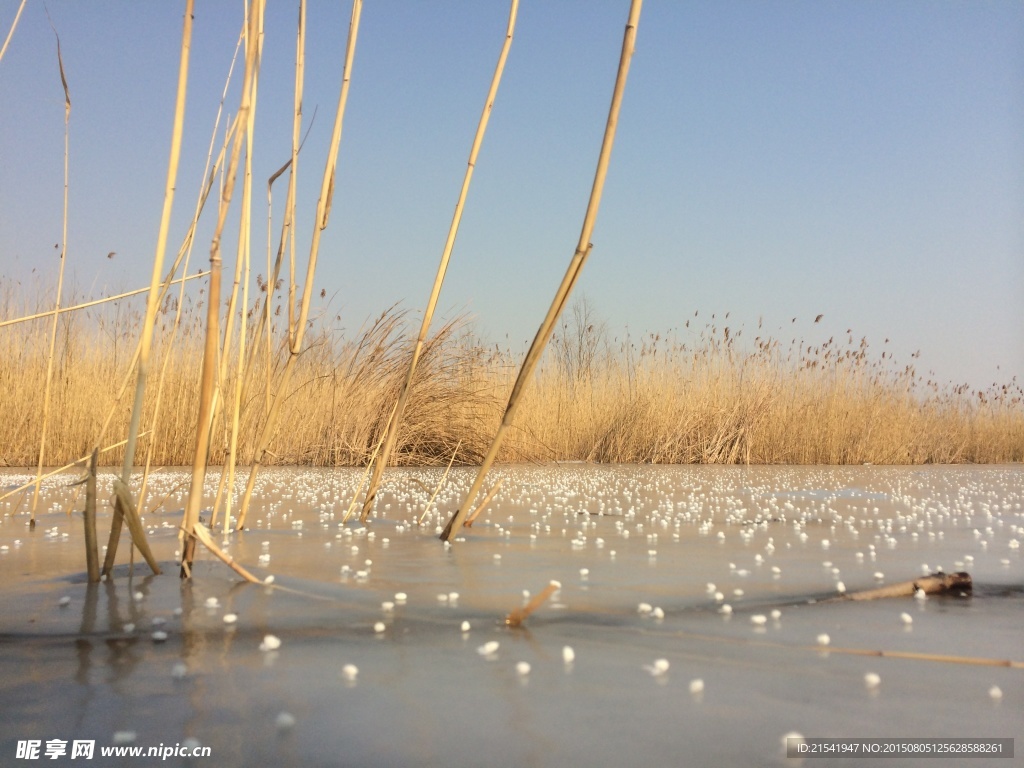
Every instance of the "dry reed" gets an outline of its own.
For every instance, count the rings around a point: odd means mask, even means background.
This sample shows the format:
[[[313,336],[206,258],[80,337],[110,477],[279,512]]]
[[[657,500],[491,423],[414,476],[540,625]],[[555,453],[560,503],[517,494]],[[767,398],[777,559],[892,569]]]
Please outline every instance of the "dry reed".
[[[513,628],[520,627],[528,616],[532,613],[551,597],[550,596],[560,589],[560,584],[552,580],[541,592],[536,595],[524,606],[512,610],[506,617],[505,622],[506,626]]]
[[[15,30],[27,0],[22,0],[19,6],[3,45],[0,49],[0,60],[2,60],[5,54]]]
[[[555,296],[523,362],[509,398],[503,417],[477,475],[459,507],[445,527],[440,537],[443,541],[450,541],[454,531],[464,524],[489,468],[496,458],[505,434],[511,425],[526,388],[540,359],[592,248],[590,240],[598,211],[617,126],[619,111],[635,43],[636,30],[643,0],[632,0],[623,39],[621,54],[596,172],[577,247]]]
[[[98,449],[94,449],[90,459],[85,480],[87,490],[84,514],[84,537],[86,549],[88,583],[98,583],[100,579],[96,524],[96,490]]]
[[[399,394],[395,413],[390,423],[383,446],[373,468],[373,472],[362,508],[361,521],[365,523],[371,511],[384,468],[389,462],[402,421],[421,352],[426,341],[457,235],[470,184],[512,41],[518,8],[518,0],[512,0],[506,33],[481,116],[478,123],[458,200],[428,302],[423,314],[420,331],[412,350],[406,377]]]
[[[183,127],[191,42],[194,0],[186,0],[183,18],[183,26],[171,143],[162,212],[145,315],[138,346],[137,380],[121,476],[121,480],[127,487],[133,466],[142,413],[149,366],[149,358],[160,300],[161,278],[175,190]],[[104,576],[111,573],[116,555],[121,526],[125,511],[120,505],[122,496],[118,495],[103,568]]]
[[[341,88],[318,200],[303,292],[297,320],[293,323],[292,312],[294,289],[294,269],[292,273],[288,314],[289,332],[288,354],[280,387],[286,389],[289,384],[298,358],[303,349],[322,232],[328,225],[332,204],[338,156],[349,90],[362,6],[361,0],[353,0]],[[283,393],[279,390],[274,397],[261,429],[248,480],[239,511],[238,528],[243,526],[259,467],[266,459],[269,441],[274,434]],[[294,178],[297,150],[293,150],[291,171]]]
[[[31,506],[30,527],[35,528],[35,515],[39,497],[41,479],[45,458],[47,431],[51,402],[50,397],[54,356],[67,253],[69,169],[69,123],[71,108],[71,101],[61,53],[59,37],[54,29],[56,39],[59,70],[65,99],[64,122],[64,174],[63,199],[62,236],[55,304],[53,311],[42,406],[42,422],[37,467],[37,476]]]
[[[1016,380],[982,390],[940,382],[860,339],[782,342],[767,335],[749,339],[743,328],[724,329],[714,318],[703,328],[685,328],[679,333],[614,338],[587,332],[581,341],[571,323],[560,328],[496,460],[503,462],[579,461],[632,463],[875,464],[1024,462],[1024,391]],[[282,392],[278,429],[266,461],[277,465],[365,466],[380,441],[405,374],[414,333],[404,312],[392,308],[355,333],[340,334],[317,319],[290,383]],[[438,329],[428,340],[393,457],[395,464],[445,466],[461,440],[457,464],[479,464],[497,427],[520,361],[514,353],[487,347],[463,320]],[[50,462],[59,466],[87,460],[128,366],[142,316],[128,299],[117,313],[112,303],[61,318],[54,372],[53,417],[61,424],[48,441]],[[199,396],[194,373],[201,364],[203,314],[194,293],[166,299],[157,319],[169,327],[181,311],[179,338],[172,350],[164,337],[154,351],[168,357],[163,399],[167,404],[151,460],[159,465],[189,465]],[[23,467],[35,465],[48,327],[35,321],[0,331],[0,379],[9,418],[0,423],[0,465]],[[240,414],[239,455],[252,455],[262,419],[261,393]],[[33,310],[32,289],[0,281],[0,317]],[[108,434],[127,433],[127,408],[112,414]],[[104,466],[123,462],[123,441],[100,454]],[[156,392],[146,394],[142,421],[152,423]],[[218,442],[210,446],[210,462],[226,461],[226,446]],[[263,378],[268,361],[261,356],[252,373],[255,380]],[[565,357],[565,349],[581,350],[589,363]],[[270,362],[273,381],[280,382],[282,372]],[[260,312],[266,293],[247,311]],[[227,386],[239,374],[232,365]]]
[[[218,389],[218,366],[220,322],[220,287],[222,266],[221,238],[232,199],[242,145],[246,136],[244,128],[247,124],[252,101],[259,50],[259,35],[264,3],[260,0],[255,0],[247,9],[246,56],[240,106],[232,130],[232,148],[220,194],[217,220],[210,248],[210,276],[205,325],[205,333],[201,371],[199,408],[196,422],[191,484],[183,516],[182,529],[184,536],[180,574],[182,578],[190,578],[196,538],[191,533],[198,522],[208,459],[210,441],[216,410],[215,393]]]

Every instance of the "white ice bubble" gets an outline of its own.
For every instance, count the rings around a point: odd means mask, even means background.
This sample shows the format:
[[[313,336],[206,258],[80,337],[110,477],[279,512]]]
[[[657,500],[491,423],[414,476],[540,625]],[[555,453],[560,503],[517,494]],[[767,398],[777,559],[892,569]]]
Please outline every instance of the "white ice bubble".
[[[664,674],[668,671],[670,664],[667,659],[659,658],[650,665],[645,665],[645,669],[653,676],[660,676]]]
[[[490,641],[477,648],[477,652],[482,656],[487,657],[492,655],[497,651],[500,646],[499,641]]]

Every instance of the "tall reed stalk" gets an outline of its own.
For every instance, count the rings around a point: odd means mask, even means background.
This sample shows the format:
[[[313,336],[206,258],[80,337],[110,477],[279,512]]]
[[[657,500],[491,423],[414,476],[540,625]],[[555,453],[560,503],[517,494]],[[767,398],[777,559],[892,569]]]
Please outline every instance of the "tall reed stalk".
[[[35,517],[39,496],[42,471],[44,465],[47,433],[51,402],[50,397],[54,356],[67,252],[68,191],[69,123],[71,102],[61,54],[59,37],[54,29],[57,45],[57,52],[60,75],[65,98],[64,135],[64,172],[62,234],[59,271],[55,301],[55,306],[53,311],[43,399],[43,410],[37,470],[37,477],[33,493],[30,517],[30,527],[35,528]]]
[[[634,47],[642,0],[632,0],[624,35],[619,65],[595,176],[577,248],[543,322],[524,360],[511,393],[501,422],[473,483],[459,507],[444,529],[440,538],[450,542],[454,531],[464,523],[487,474],[498,453],[505,433],[511,424],[523,392],[538,363],[558,319],[592,248],[590,241],[602,194],[615,135],[622,98]]]
[[[243,20],[243,29],[239,36],[225,82],[211,134],[203,176],[192,219],[171,271],[175,273],[180,268],[183,273],[187,273],[199,220],[211,192],[217,169],[221,167],[226,153],[226,145],[222,145],[216,160],[212,159],[224,106],[236,63],[238,53],[244,39],[246,25]],[[152,435],[148,443],[142,480],[139,492],[139,509],[144,509],[150,468],[159,433],[162,400],[169,367],[179,332],[184,304],[184,284],[182,283],[178,294],[174,320],[166,342],[166,348],[157,385],[157,393],[152,415],[151,430]],[[210,272],[201,272],[205,277]]]
[[[127,487],[131,477],[142,413],[146,382],[149,370],[149,360],[157,311],[159,307],[161,279],[175,191],[185,110],[194,5],[194,0],[186,0],[184,13],[179,68],[171,144],[163,205],[144,323],[140,340],[136,387],[121,476],[122,481]],[[103,570],[103,575],[109,575],[113,569],[124,513],[118,502],[115,507]]]
[[[234,283],[227,314],[227,321],[224,338],[224,364],[221,371],[221,380],[226,380],[226,365],[230,343],[232,323],[235,313],[240,281],[242,290],[242,308],[238,338],[237,370],[231,407],[231,421],[226,471],[221,472],[221,482],[227,486],[224,525],[225,534],[230,528],[235,469],[242,403],[243,376],[246,354],[248,291],[250,275],[251,241],[252,161],[255,117],[258,91],[259,65],[262,56],[263,30],[263,7],[259,8],[257,65],[252,84],[251,108],[248,113],[245,127],[246,135],[246,149],[241,216],[240,220],[238,250]],[[218,505],[215,504],[211,524],[213,528]]]
[[[330,215],[336,172],[336,168],[348,95],[362,5],[361,0],[353,0],[342,84],[330,144],[329,155],[326,162],[318,201],[302,298],[297,321],[289,341],[288,355],[281,381],[261,430],[245,492],[240,506],[237,527],[242,529],[258,471],[264,460],[267,449],[275,428],[277,415],[302,347],[305,334],[322,231],[327,227]],[[296,159],[293,152],[293,164]]]
[[[374,465],[373,473],[365,496],[360,519],[365,523],[373,506],[380,480],[393,450],[409,396],[417,366],[429,329],[455,242],[470,184],[512,41],[518,8],[518,0],[512,0],[505,37],[472,145],[462,185],[430,296],[423,314],[420,330],[411,354],[407,374],[400,392],[396,410],[388,428],[385,441]]]
[[[195,449],[189,495],[187,499],[182,527],[183,544],[180,577],[190,579],[196,540],[193,530],[199,519],[199,513],[202,501],[214,411],[214,394],[218,376],[219,321],[222,261],[220,243],[232,199],[242,145],[246,135],[245,128],[251,106],[259,46],[260,20],[263,14],[264,0],[254,0],[245,7],[248,17],[245,66],[239,111],[233,127],[232,149],[225,171],[225,180],[222,188],[217,221],[210,249],[210,276],[204,352],[202,365],[200,401],[196,429]]]

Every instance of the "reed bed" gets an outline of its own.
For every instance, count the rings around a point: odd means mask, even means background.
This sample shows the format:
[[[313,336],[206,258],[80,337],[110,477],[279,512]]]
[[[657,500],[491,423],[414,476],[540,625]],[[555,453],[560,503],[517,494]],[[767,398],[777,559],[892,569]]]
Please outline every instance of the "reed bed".
[[[1024,395],[1017,381],[983,391],[938,383],[853,335],[819,344],[760,337],[748,342],[743,332],[714,323],[673,334],[614,339],[575,305],[555,335],[497,459],[502,462],[578,461],[645,463],[863,464],[999,463],[1024,461]],[[278,425],[265,462],[275,465],[365,466],[380,441],[407,372],[419,317],[394,306],[353,333],[334,329],[335,316],[321,307],[282,399]],[[519,354],[489,346],[475,337],[468,319],[444,324],[425,343],[391,464],[446,466],[458,447],[457,464],[479,464],[497,427],[521,361]],[[53,428],[47,444],[47,461],[57,466],[89,454],[131,361],[144,311],[139,297],[60,316],[50,397]],[[50,323],[41,319],[0,329],[0,379],[7,416],[0,424],[0,465],[25,467],[37,462]],[[151,459],[155,465],[189,465],[193,458],[204,335],[204,289],[194,282],[184,295],[181,323],[165,376],[160,434]],[[262,385],[268,374],[267,355],[255,357],[240,415],[237,451],[243,462],[253,455],[265,414]],[[53,302],[45,285],[24,286],[0,282],[0,320],[28,314]],[[230,439],[230,412],[215,423],[209,457],[214,465],[225,462]],[[159,307],[155,354],[162,359],[161,332],[172,325],[179,300],[173,294]],[[123,402],[107,434],[126,434],[131,406]],[[255,317],[266,297],[266,282],[259,276],[258,300],[247,311]],[[100,454],[102,465],[120,465],[123,448]],[[281,355],[273,354],[268,370],[274,382],[282,377]],[[149,423],[156,390],[146,394],[143,423]],[[237,371],[229,368],[227,391],[232,391]],[[284,316],[271,316],[283,331]]]

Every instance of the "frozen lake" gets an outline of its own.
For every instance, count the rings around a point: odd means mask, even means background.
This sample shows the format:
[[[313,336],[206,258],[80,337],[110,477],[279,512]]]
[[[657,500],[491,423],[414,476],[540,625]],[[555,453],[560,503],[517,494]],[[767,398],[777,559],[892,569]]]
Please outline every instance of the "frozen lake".
[[[491,474],[506,480],[487,511],[449,547],[436,538],[476,471],[455,469],[421,524],[420,518],[441,470],[389,470],[370,524],[341,522],[363,473],[356,470],[266,470],[244,532],[215,536],[237,561],[273,585],[248,585],[202,548],[192,582],[180,582],[175,562],[186,472],[165,470],[152,477],[150,499],[167,501],[144,519],[164,575],[153,577],[141,562],[129,573],[125,539],[112,582],[86,585],[81,514],[68,515],[71,475],[47,481],[37,527],[29,531],[24,502],[0,501],[0,566],[4,609],[0,617],[0,765],[15,764],[19,741],[93,740],[98,764],[128,764],[99,754],[101,746],[209,746],[210,759],[151,758],[141,764],[351,766],[788,765],[781,739],[793,731],[809,738],[1017,738],[1024,729],[1024,562],[1023,467],[681,467],[572,465],[557,467],[501,467]],[[829,599],[941,570],[970,572],[974,594],[858,601]],[[517,629],[505,627],[504,617],[555,580],[562,587]],[[811,759],[809,766],[855,765],[857,760]],[[100,542],[109,530],[109,509],[99,516]],[[932,765],[929,758],[906,758],[893,765]],[[7,487],[27,478],[9,471],[0,480]],[[958,760],[956,764],[1000,765],[1006,762]],[[281,641],[277,649],[265,649],[268,634]],[[101,500],[111,476],[101,473]]]

